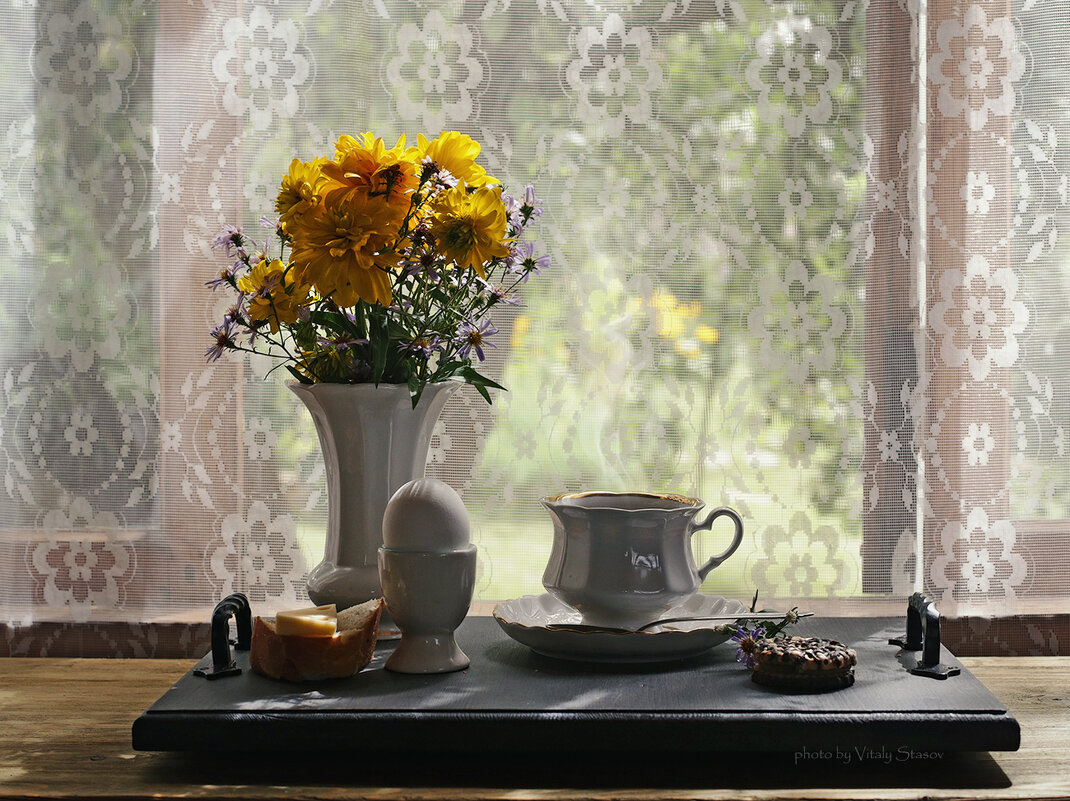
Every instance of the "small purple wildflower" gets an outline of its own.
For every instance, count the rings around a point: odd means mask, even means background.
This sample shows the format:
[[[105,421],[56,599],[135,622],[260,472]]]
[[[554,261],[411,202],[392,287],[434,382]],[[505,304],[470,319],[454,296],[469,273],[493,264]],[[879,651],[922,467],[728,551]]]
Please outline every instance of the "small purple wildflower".
[[[430,156],[424,156],[421,162],[421,169],[420,180],[421,184],[429,180],[439,172],[439,165],[434,162]]]
[[[535,244],[531,242],[523,242],[511,251],[507,264],[507,271],[512,274],[522,274],[522,281],[526,281],[531,274],[537,274],[550,266],[550,254],[544,254],[538,257],[535,256]]]
[[[418,337],[410,342],[400,342],[398,346],[401,351],[423,356],[425,358],[430,358],[439,348],[441,344],[439,336],[423,337]]]
[[[498,347],[486,339],[499,331],[494,327],[489,319],[485,319],[477,325],[466,321],[459,326],[456,341],[462,345],[457,354],[462,358],[469,358],[473,349],[480,361],[485,361],[484,346]]]
[[[400,263],[405,272],[410,275],[417,275],[424,272],[431,280],[438,282],[441,278],[439,270],[444,266],[444,261],[431,251],[425,251],[417,255],[404,260]]]
[[[421,163],[421,182],[432,180],[440,186],[449,189],[453,189],[457,184],[459,180],[441,165],[433,161],[430,156],[425,156]]]
[[[224,284],[234,288],[236,287],[238,270],[243,266],[241,262],[237,262],[224,268],[217,277],[209,281],[205,282],[205,286],[210,287],[213,291]]]
[[[368,339],[351,337],[343,334],[339,334],[328,338],[321,337],[317,338],[318,344],[323,347],[331,347],[340,350],[346,350],[353,347],[370,344]]]
[[[247,311],[245,304],[246,297],[243,293],[239,293],[237,300],[227,311],[224,316],[224,322],[229,321],[240,326],[246,324]]]
[[[508,194],[502,192],[501,199],[504,206],[510,227],[518,234],[523,228],[525,221],[521,212],[522,204],[519,199]]]
[[[519,300],[508,294],[504,287],[500,286],[488,286],[486,290],[490,300],[490,305],[495,305],[500,303],[513,306],[519,305]]]
[[[221,231],[211,242],[211,248],[215,250],[223,249],[228,258],[231,254],[231,248],[236,247],[241,248],[243,241],[243,236],[241,228],[230,225],[224,225]]]
[[[535,189],[533,185],[528,185],[525,189],[525,198],[521,207],[521,211],[525,225],[531,218],[541,218],[543,211],[543,201],[535,197]]]
[[[206,351],[205,356],[209,363],[216,361],[220,358],[224,350],[237,348],[237,344],[234,337],[234,323],[228,316],[221,325],[216,327],[210,332],[210,336],[215,340],[215,344]]]
[[[761,626],[751,631],[740,625],[731,639],[737,644],[737,652],[736,661],[741,663],[752,670],[756,662],[756,657],[758,642],[765,634],[764,630]]]

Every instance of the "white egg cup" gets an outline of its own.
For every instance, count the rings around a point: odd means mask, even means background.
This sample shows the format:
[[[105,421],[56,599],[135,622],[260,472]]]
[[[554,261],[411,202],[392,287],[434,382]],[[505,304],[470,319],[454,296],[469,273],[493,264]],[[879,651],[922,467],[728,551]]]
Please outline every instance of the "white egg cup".
[[[395,550],[384,546],[378,551],[378,563],[384,598],[390,613],[402,633],[401,640],[385,665],[386,669],[399,673],[418,674],[444,673],[461,670],[469,666],[471,660],[456,643],[454,633],[467,614],[473,595],[476,570],[476,546],[468,545],[458,549],[438,552]]]

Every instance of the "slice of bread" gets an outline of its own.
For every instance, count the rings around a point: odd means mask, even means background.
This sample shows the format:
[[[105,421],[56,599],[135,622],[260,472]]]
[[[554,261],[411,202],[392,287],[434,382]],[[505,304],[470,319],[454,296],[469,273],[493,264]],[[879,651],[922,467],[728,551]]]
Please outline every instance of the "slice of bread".
[[[293,635],[280,635],[276,632],[274,619],[256,617],[253,629],[250,656],[250,663],[254,672],[275,679],[290,681],[314,681],[352,676],[366,666],[372,659],[376,642],[380,617],[384,606],[382,599],[375,599],[338,612],[337,632],[333,637]]]

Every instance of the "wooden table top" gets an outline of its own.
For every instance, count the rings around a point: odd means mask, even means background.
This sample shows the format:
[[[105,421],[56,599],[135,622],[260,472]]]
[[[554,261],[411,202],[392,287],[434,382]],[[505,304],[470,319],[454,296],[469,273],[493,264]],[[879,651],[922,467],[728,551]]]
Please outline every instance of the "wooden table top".
[[[856,755],[729,756],[697,765],[661,759],[645,764],[608,757],[599,763],[569,766],[496,758],[481,765],[422,760],[417,765],[402,755],[367,765],[357,758],[195,756],[132,751],[130,734],[132,722],[193,665],[187,660],[0,659],[0,798],[119,798],[320,799],[355,798],[382,801],[466,800],[627,801],[699,799],[1070,799],[1070,657],[966,658],[961,660],[1008,708],[1022,727],[1022,746],[1018,752],[951,754],[932,760],[891,753],[860,758]]]

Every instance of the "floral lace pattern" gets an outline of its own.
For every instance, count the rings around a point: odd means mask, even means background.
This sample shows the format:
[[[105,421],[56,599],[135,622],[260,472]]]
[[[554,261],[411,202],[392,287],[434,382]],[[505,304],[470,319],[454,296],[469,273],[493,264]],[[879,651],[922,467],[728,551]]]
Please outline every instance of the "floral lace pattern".
[[[941,274],[939,286],[940,299],[932,308],[932,327],[940,339],[940,355],[946,364],[953,367],[966,365],[975,381],[984,381],[994,367],[1009,367],[1017,360],[1019,351],[1018,335],[1025,330],[1029,316],[1028,307],[1016,297],[1019,283],[1018,275],[1011,268],[995,268],[984,256],[975,255],[968,260],[962,273],[947,269]]]
[[[118,16],[98,13],[92,4],[77,3],[70,14],[59,11],[43,14],[40,23],[40,34],[33,51],[34,76],[52,107],[67,114],[79,126],[89,126],[102,115],[117,112],[124,104],[128,80],[137,73],[138,59],[123,29],[123,19]]]
[[[1011,612],[1040,598],[1063,604],[1058,521],[1070,520],[1066,335],[1070,128],[1059,106],[1070,20],[1054,0],[1005,5],[973,1],[929,6],[926,25],[916,3],[538,0],[534,3],[256,0],[245,4],[39,1],[0,9],[9,44],[0,132],[0,242],[5,248],[0,328],[0,621],[48,623],[40,643],[9,634],[5,653],[61,652],[70,624],[135,625],[146,615],[202,615],[227,592],[246,591],[262,611],[304,602],[305,573],[322,555],[328,487],[314,424],[262,359],[229,354],[206,366],[204,331],[227,313],[229,300],[203,286],[220,275],[211,244],[225,221],[240,225],[254,252],[273,236],[278,181],[296,154],[332,154],[340,134],[374,130],[392,143],[403,131],[459,131],[484,143],[479,163],[507,186],[536,186],[549,266],[479,330],[488,376],[508,387],[489,407],[465,389],[452,397],[432,435],[426,471],[462,492],[480,551],[480,600],[538,594],[552,529],[538,499],[570,489],[674,491],[739,510],[747,532],[739,553],[709,577],[703,592],[803,602],[874,595],[895,605],[920,586],[939,598],[942,612]],[[696,558],[723,548],[717,529],[695,535]],[[128,656],[155,652],[143,640],[113,647]],[[1043,625],[1029,634],[1032,649],[1051,639]],[[114,643],[114,631],[92,629],[96,642]]]
[[[231,18],[222,27],[222,47],[212,59],[214,77],[223,85],[222,104],[227,113],[240,117],[246,117],[255,131],[266,131],[274,118],[293,118],[301,107],[301,90],[312,75],[312,60],[301,42],[301,30],[293,19],[274,19],[270,10],[260,5],[254,5],[247,19]]]
[[[651,122],[653,98],[662,81],[662,69],[653,56],[653,44],[650,29],[643,27],[627,28],[619,14],[608,14],[602,28],[585,27],[574,37],[577,54],[564,73],[569,87],[577,93],[579,118],[584,122],[603,126],[608,136],[620,136],[628,121],[641,125]]]
[[[1015,104],[1015,83],[1025,75],[1025,57],[1019,50],[1012,20],[1006,16],[989,19],[983,4],[968,4],[961,20],[949,19],[942,21],[937,29],[936,38],[937,49],[930,58],[929,73],[938,89],[937,108],[946,117],[964,116],[971,130],[979,131],[984,128],[990,116],[1009,116]]]
[[[478,109],[475,92],[484,80],[484,67],[481,55],[475,48],[472,30],[464,24],[450,25],[439,11],[430,11],[420,24],[408,22],[398,30],[396,44],[398,55],[390,58],[386,65],[387,80],[397,88],[397,112],[403,120],[418,120],[432,137],[446,126],[472,118]]]

